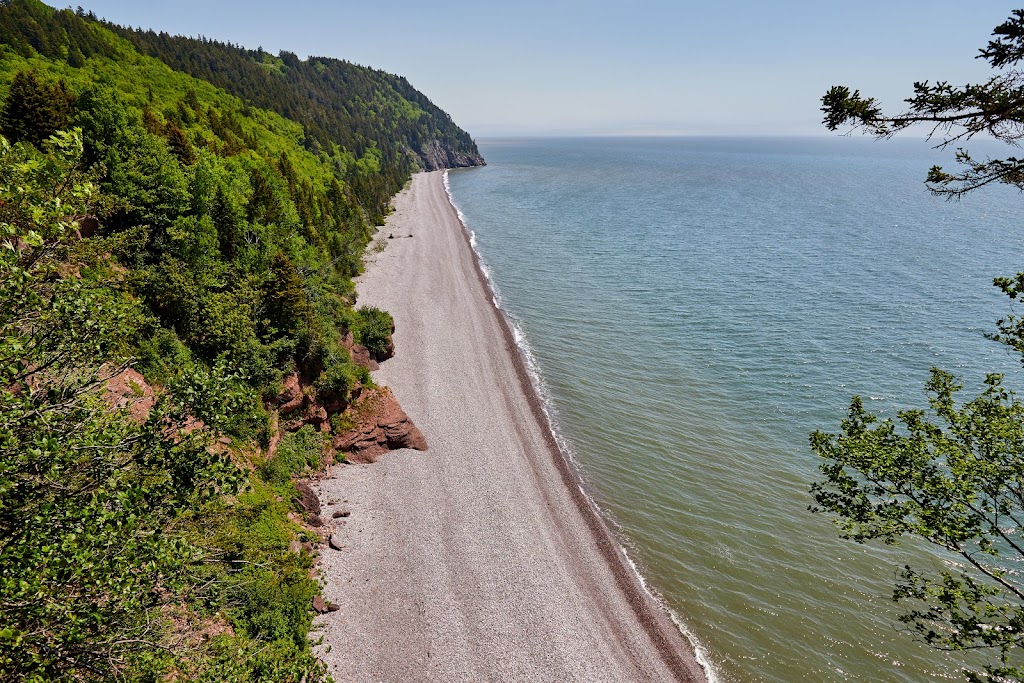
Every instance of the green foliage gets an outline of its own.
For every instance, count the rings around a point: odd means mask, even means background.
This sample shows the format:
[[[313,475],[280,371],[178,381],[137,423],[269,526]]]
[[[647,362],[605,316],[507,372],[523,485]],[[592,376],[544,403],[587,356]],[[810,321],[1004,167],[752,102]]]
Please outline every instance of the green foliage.
[[[343,434],[352,430],[358,426],[357,420],[352,416],[350,412],[342,412],[332,416],[331,421],[331,425],[333,433],[338,434]]]
[[[330,157],[374,224],[385,215],[391,196],[400,189],[413,166],[430,169],[452,165],[482,163],[475,143],[466,132],[458,128],[449,116],[399,76],[334,59],[313,57],[303,62],[289,52],[275,58],[260,50],[252,50],[205,39],[194,39],[103,24],[132,43],[142,53],[159,58],[176,69],[209,82],[237,96],[302,124],[304,147]]]
[[[282,252],[278,252],[271,261],[269,268],[270,274],[264,295],[266,319],[272,334],[292,334],[299,330],[308,329],[312,310],[300,276],[291,260]]]
[[[283,373],[296,371],[311,379],[323,405],[344,406],[355,388],[371,384],[367,370],[352,363],[342,335],[349,330],[376,355],[387,350],[391,317],[372,308],[353,312],[354,284],[372,230],[413,168],[479,160],[472,140],[404,79],[339,61],[268,55],[218,43],[136,31],[99,22],[93,14],[53,9],[36,0],[0,1],[0,128],[20,144],[0,146],[0,681],[93,680],[325,681],[327,672],[310,651],[311,599],[317,590],[308,553],[289,552],[289,544],[304,532],[288,520],[294,493],[291,478],[321,468],[327,439],[309,426],[284,436],[274,459],[260,460],[272,437],[266,401],[277,394]],[[136,384],[136,398],[154,402],[147,417],[108,406],[107,381],[134,362],[156,394]],[[258,465],[246,480],[239,462]]]
[[[929,409],[900,411],[897,420],[882,420],[867,411],[856,396],[838,434],[812,433],[811,448],[823,461],[820,467],[825,480],[812,485],[816,511],[833,513],[844,537],[862,543],[878,540],[891,545],[908,538],[928,542],[950,559],[949,568],[925,570],[906,566],[899,570],[893,599],[907,607],[900,619],[923,642],[944,650],[981,652],[988,658],[983,673],[964,671],[968,680],[1024,681],[1024,588],[1018,568],[1024,560],[1024,406],[996,374],[986,377],[986,389],[972,400],[957,401],[962,385],[951,375],[934,368],[928,385]],[[946,134],[940,147],[984,133],[1013,144],[1024,138],[1024,74],[1010,68],[981,85],[951,86],[946,83],[916,83],[907,112],[894,117],[885,116],[875,100],[843,86],[833,88],[822,98],[826,126],[831,130],[848,123],[884,138],[920,122]],[[934,166],[927,179],[935,194],[957,197],[995,181],[1024,188],[1024,161],[1015,159],[976,161],[962,149],[956,155],[966,169],[953,175]],[[997,37],[980,53],[995,69],[1015,66],[1024,55],[1024,9],[994,31]],[[1024,323],[1012,313],[999,321],[993,338],[1024,354]],[[996,277],[995,283],[1012,301],[1024,293],[1024,272],[1012,277]]]
[[[266,642],[288,640],[300,650],[304,649],[312,618],[310,604],[317,587],[306,575],[312,563],[310,556],[288,553],[288,545],[294,536],[288,526],[280,521],[287,506],[277,502],[272,490],[261,486],[240,497],[231,514],[222,518],[224,524],[216,529],[214,538],[227,563],[237,568],[229,578],[225,596],[232,613],[232,623],[249,638]],[[258,566],[265,560],[269,566]]]
[[[855,398],[837,436],[815,431],[810,440],[815,453],[822,458],[825,481],[811,487],[818,506],[811,509],[837,514],[843,537],[863,543],[875,539],[894,545],[903,537],[916,537],[958,556],[962,563],[957,571],[944,570],[932,575],[903,567],[894,598],[911,606],[901,619],[927,644],[949,650],[994,649],[998,663],[988,666],[989,675],[1017,679],[1024,677],[1024,585],[1014,567],[1023,559],[1020,521],[1024,508],[1024,405],[1003,387],[999,375],[988,376],[986,392],[961,406],[954,400],[961,387],[950,374],[934,369],[928,386],[930,414],[920,410],[902,411],[897,422],[880,419],[864,410],[861,399]]]
[[[11,83],[5,103],[0,112],[0,133],[13,142],[26,141],[38,146],[54,133],[68,126],[72,99],[63,80],[52,84],[41,83],[33,72],[18,72]]]
[[[356,388],[360,386],[373,386],[368,371],[362,366],[356,365],[350,360],[348,352],[342,348],[336,348],[332,351],[324,354],[324,367],[315,384],[318,395],[329,401],[339,398],[345,399]]]
[[[216,384],[195,382],[190,393],[164,393],[141,424],[106,404],[103,383],[121,369],[110,352],[118,347],[114,340],[134,314],[126,300],[103,295],[103,284],[61,277],[61,257],[74,235],[67,215],[86,212],[95,188],[76,171],[82,143],[76,135],[61,134],[46,144],[46,156],[25,148],[13,149],[0,137],[0,232],[4,240],[0,255],[0,388],[0,638],[0,677],[4,680],[50,680],[82,676],[97,680],[112,677],[117,669],[163,653],[150,622],[173,593],[187,585],[203,556],[174,529],[179,520],[240,484],[239,471],[227,460],[206,450],[208,434],[200,430],[187,433],[182,429],[200,404],[225,405]]]
[[[306,552],[295,553],[288,550],[297,529],[285,518],[290,504],[281,501],[295,491],[282,495],[292,484],[270,486],[256,478],[248,491],[204,517],[202,525],[193,527],[194,542],[220,561],[210,568],[206,580],[214,588],[205,595],[206,606],[201,613],[211,614],[224,609],[234,632],[213,638],[202,658],[191,657],[184,662],[188,680],[245,682],[250,681],[327,681],[325,668],[310,651],[308,637],[312,623],[311,599],[319,591],[317,582],[308,578],[313,558]]]
[[[863,97],[858,90],[851,91],[848,86],[833,86],[822,98],[823,122],[830,131],[848,125],[884,139],[913,126],[924,124],[930,128],[929,137],[942,133],[940,148],[956,145],[981,134],[1015,145],[1024,139],[1024,72],[1014,68],[1024,56],[1024,10],[1015,10],[1009,20],[994,30],[995,39],[980,51],[979,57],[986,59],[992,68],[1001,70],[983,83],[955,86],[943,81],[913,83],[914,96],[906,99],[907,109],[898,115],[886,115],[875,98]],[[995,182],[1009,184],[1024,190],[1024,159],[1016,158],[977,160],[964,149],[957,147],[956,160],[964,167],[958,173],[947,173],[938,165],[929,170],[927,180],[930,190],[935,194],[954,197]]]
[[[179,339],[172,329],[161,328],[151,337],[140,341],[137,351],[138,359],[136,367],[142,374],[159,384],[165,384],[183,370],[192,366],[194,362],[191,352]]]
[[[356,342],[366,347],[375,358],[382,360],[391,354],[393,347],[391,336],[394,329],[393,319],[390,314],[374,307],[364,306],[358,310],[353,327],[353,331]]]
[[[259,470],[262,479],[276,485],[289,484],[293,477],[309,475],[319,470],[322,466],[327,444],[326,436],[307,424],[297,431],[286,433],[281,440],[275,455],[260,465]]]

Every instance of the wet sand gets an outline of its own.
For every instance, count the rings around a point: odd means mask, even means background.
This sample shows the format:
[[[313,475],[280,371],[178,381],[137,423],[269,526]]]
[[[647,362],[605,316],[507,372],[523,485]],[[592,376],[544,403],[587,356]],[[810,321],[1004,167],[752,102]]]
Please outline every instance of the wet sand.
[[[396,353],[373,377],[389,387],[429,442],[428,452],[394,451],[372,465],[337,465],[318,488],[326,520],[341,506],[352,512],[336,532],[345,549],[321,551],[326,597],[342,609],[318,619],[324,641],[319,652],[338,682],[473,681],[704,681],[687,640],[642,586],[556,448],[507,325],[494,307],[466,234],[444,190],[442,172],[417,174],[396,200],[396,210],[380,234],[395,236],[372,261],[358,285],[359,304],[383,307],[396,318]]]

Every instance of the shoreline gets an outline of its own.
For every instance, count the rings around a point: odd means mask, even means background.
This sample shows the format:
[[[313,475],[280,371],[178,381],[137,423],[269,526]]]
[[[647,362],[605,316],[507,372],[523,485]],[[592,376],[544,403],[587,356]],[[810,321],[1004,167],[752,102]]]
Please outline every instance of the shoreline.
[[[672,619],[668,609],[646,585],[643,577],[633,560],[626,554],[624,545],[588,492],[573,460],[558,441],[556,428],[524,357],[525,351],[516,340],[512,323],[501,308],[490,278],[483,265],[481,256],[473,243],[470,229],[463,219],[450,191],[445,170],[445,189],[453,215],[462,227],[462,232],[467,248],[472,252],[474,265],[481,284],[490,295],[494,312],[503,333],[506,347],[513,360],[522,389],[537,421],[545,432],[551,457],[569,494],[586,520],[606,560],[611,567],[619,587],[629,598],[630,605],[635,615],[651,633],[660,653],[682,681],[692,680],[692,668],[679,660],[678,644],[672,642],[672,633],[682,635],[691,651],[687,652],[700,667],[703,681],[708,681],[707,665],[701,662],[695,647]]]
[[[325,595],[343,606],[340,615],[322,618],[330,651],[321,653],[335,675],[344,680],[398,680],[401,676],[424,680],[642,680],[707,681],[692,644],[646,586],[612,529],[584,490],[579,475],[560,445],[509,320],[500,308],[471,236],[443,182],[444,171],[417,175],[396,201],[396,210],[381,233],[409,232],[413,239],[391,239],[359,283],[360,302],[387,308],[390,301],[402,301],[395,314],[397,354],[378,373],[426,435],[432,450],[420,455],[397,450],[370,466],[340,466],[319,486],[328,505],[349,493],[353,509],[364,505],[367,526],[340,531],[354,546],[339,553],[324,549]],[[389,474],[426,489],[433,483],[438,495],[457,494],[430,507],[450,509],[454,548],[450,557],[436,558],[426,550],[438,530],[414,513],[410,528],[390,528],[423,503],[417,492],[383,488],[400,485]],[[383,610],[407,614],[413,630],[397,634],[379,605],[383,586],[367,590],[352,579],[386,567],[397,609]],[[334,647],[350,645],[341,638],[353,630],[393,637],[354,656],[334,656]],[[476,479],[458,485],[436,471],[434,457],[480,468]],[[456,345],[458,321],[451,318],[452,330],[433,319],[446,313],[452,318],[468,314],[467,335],[451,358],[434,360],[436,353]],[[439,397],[479,420],[453,424],[436,410],[424,410]],[[436,584],[412,571],[411,554],[428,565],[437,564]],[[475,458],[488,440],[505,442],[482,467]],[[463,629],[462,638],[435,633],[447,616]],[[430,286],[436,296],[421,307],[404,299]],[[374,613],[360,615],[344,607],[354,598]],[[474,642],[473,635],[503,633],[505,641]],[[452,386],[461,370],[477,391]],[[425,255],[451,258],[451,264],[425,263]],[[407,362],[410,348],[422,352],[423,363]],[[464,574],[477,582],[451,582],[452,574]],[[488,520],[465,519],[469,506]],[[479,586],[492,587],[490,600],[478,593]],[[404,277],[412,286],[403,287],[388,276]],[[538,515],[523,518],[526,507],[533,507]],[[502,581],[523,584],[503,591]],[[465,369],[484,356],[485,366]],[[462,287],[438,285],[445,278]],[[442,374],[423,367],[429,360]],[[452,595],[438,595],[438,589],[455,590]],[[522,641],[509,650],[506,641]]]

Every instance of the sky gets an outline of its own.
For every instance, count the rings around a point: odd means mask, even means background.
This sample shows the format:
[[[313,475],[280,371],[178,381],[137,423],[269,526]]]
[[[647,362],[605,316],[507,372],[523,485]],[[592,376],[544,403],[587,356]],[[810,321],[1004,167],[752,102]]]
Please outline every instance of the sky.
[[[493,3],[482,0],[244,0],[176,0],[172,3],[131,0],[79,0],[84,8],[117,23],[187,35],[201,35],[254,48],[340,58],[402,75],[476,137],[566,135],[826,135],[819,111],[820,97],[830,85],[845,84],[880,99],[888,111],[896,111],[916,80],[976,82],[991,74],[983,61],[974,58],[992,32],[1020,4],[990,0],[864,0],[854,3],[814,0],[631,1],[533,0]]]

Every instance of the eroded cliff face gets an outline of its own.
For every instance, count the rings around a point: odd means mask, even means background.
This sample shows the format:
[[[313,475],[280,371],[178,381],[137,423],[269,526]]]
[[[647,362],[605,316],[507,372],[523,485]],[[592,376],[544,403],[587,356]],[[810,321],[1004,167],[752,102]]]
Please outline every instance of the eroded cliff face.
[[[435,139],[422,147],[419,151],[419,155],[426,170],[431,171],[449,168],[460,168],[486,165],[485,161],[475,148],[468,150],[456,150]]]
[[[422,433],[402,409],[389,389],[382,387],[366,391],[353,407],[352,414],[357,421],[356,428],[334,437],[333,445],[336,450],[345,454],[347,461],[354,463],[371,463],[390,450],[405,448],[417,450],[427,450],[427,443]]]
[[[353,463],[371,463],[388,451],[403,448],[427,450],[426,440],[387,387],[355,387],[348,402],[335,398],[318,396],[313,386],[304,382],[300,372],[294,372],[285,378],[282,390],[277,399],[277,434],[271,444],[271,458],[283,431],[295,431],[306,425],[311,425],[321,432],[331,435],[329,461],[340,456]],[[351,334],[347,334],[343,342],[354,362],[371,370],[378,370],[378,361],[382,361],[394,354],[394,344],[389,340],[383,355],[375,355],[361,345],[354,344]]]

